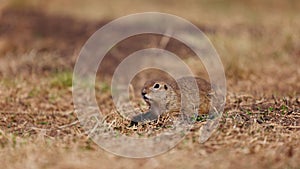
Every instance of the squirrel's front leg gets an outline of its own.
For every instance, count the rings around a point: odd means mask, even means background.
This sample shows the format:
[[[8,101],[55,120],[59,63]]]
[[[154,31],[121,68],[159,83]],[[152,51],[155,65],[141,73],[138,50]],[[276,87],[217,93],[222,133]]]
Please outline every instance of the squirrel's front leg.
[[[133,117],[131,121],[135,122],[139,123],[137,122],[142,122],[156,120],[158,119],[158,115],[157,114],[150,111],[148,111],[148,112],[137,115]]]
[[[160,108],[154,104],[152,104],[148,112],[137,115],[133,117],[131,121],[131,125],[134,125],[140,122],[145,122],[150,121],[157,120],[161,114],[162,113]]]

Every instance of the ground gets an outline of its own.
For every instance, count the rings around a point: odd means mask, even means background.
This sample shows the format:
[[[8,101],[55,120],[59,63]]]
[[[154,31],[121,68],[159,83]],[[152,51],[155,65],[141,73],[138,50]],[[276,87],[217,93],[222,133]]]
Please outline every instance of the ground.
[[[191,0],[183,2],[167,1],[121,1],[123,2],[90,0],[85,2],[68,0],[43,2],[34,0],[12,0],[0,2],[0,109],[0,161],[3,168],[62,168],[209,168],[299,168],[300,164],[300,44],[299,40],[300,36],[300,3],[296,1],[273,1],[269,0],[262,2],[254,0],[248,1],[195,1]],[[227,85],[226,105],[218,130],[204,143],[198,143],[198,130],[200,123],[174,149],[153,158],[133,159],[116,156],[98,147],[85,133],[79,123],[74,110],[72,98],[72,76],[73,68],[81,48],[89,37],[100,27],[111,20],[127,14],[146,11],[155,11],[171,13],[189,20],[199,27],[208,37],[218,52],[223,63],[226,75]],[[99,71],[96,86],[98,105],[104,113],[115,112],[109,93],[111,76],[117,64],[129,54],[141,48],[160,47],[162,37],[154,35],[132,37],[121,42],[108,53]],[[194,54],[187,48],[171,38],[164,48],[178,54],[192,69],[198,76],[205,76],[205,71],[195,59]],[[134,87],[134,100],[143,110],[146,106],[139,96],[139,91],[145,79],[151,78],[148,72],[140,73],[133,81]],[[135,132],[131,130],[125,130],[126,124],[114,124],[114,128],[122,133]],[[109,120],[119,120],[114,114]]]

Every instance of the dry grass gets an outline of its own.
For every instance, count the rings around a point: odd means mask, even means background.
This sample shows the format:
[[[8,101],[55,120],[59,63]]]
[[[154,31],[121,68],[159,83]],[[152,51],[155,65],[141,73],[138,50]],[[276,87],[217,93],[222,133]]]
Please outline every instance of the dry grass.
[[[137,1],[107,2],[90,0],[84,3],[77,1],[56,1],[42,2],[34,0],[15,0],[8,3],[9,8],[0,7],[1,14],[0,27],[0,158],[1,168],[62,168],[229,168],[300,168],[300,73],[299,69],[300,59],[300,46],[299,1],[290,1],[286,2],[272,1],[261,2],[253,0],[245,2],[232,0],[228,3],[213,1],[191,1],[183,2],[155,1],[147,2]],[[203,144],[198,143],[198,128],[206,122],[198,122],[188,135],[177,147],[162,155],[147,159],[130,159],[115,156],[101,149],[91,141],[81,127],[74,112],[71,89],[72,69],[80,47],[94,30],[109,20],[126,14],[151,10],[172,13],[189,19],[203,29],[219,52],[226,71],[228,92],[225,110],[218,130]],[[114,64],[133,51],[142,47],[157,47],[162,37],[158,36],[148,36],[129,39],[115,47],[108,55],[109,60],[102,66],[106,75],[100,75],[96,85],[98,105],[105,114],[114,113],[107,119],[109,123],[114,121],[112,127],[122,133],[129,134],[146,133],[156,128],[164,130],[166,124],[162,123],[141,126],[137,129],[131,126],[129,122],[119,117],[114,109],[109,92],[109,85]],[[198,75],[204,73],[190,51],[172,39],[165,48],[178,53]],[[146,77],[141,73],[135,80],[134,90],[138,92]],[[133,98],[137,106],[143,110],[146,106],[136,94]],[[41,12],[40,8],[47,12]]]

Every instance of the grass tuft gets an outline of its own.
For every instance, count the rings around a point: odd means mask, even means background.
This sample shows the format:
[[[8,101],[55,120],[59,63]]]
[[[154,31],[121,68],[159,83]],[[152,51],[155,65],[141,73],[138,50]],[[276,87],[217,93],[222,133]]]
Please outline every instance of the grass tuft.
[[[68,72],[62,72],[56,73],[52,79],[51,84],[51,86],[56,87],[60,87],[64,88],[67,87],[71,87],[72,85],[72,76],[73,76],[72,72],[66,71]]]

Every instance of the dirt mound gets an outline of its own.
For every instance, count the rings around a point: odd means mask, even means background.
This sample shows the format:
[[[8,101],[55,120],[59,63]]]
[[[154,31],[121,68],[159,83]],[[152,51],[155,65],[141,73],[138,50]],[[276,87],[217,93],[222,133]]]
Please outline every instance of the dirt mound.
[[[103,21],[96,23],[90,23],[82,21],[75,20],[69,17],[61,16],[52,16],[40,11],[29,9],[25,10],[15,9],[8,8],[10,9],[6,9],[2,12],[2,16],[0,24],[0,40],[4,43],[0,51],[3,54],[10,52],[16,53],[23,53],[29,50],[36,49],[39,51],[56,51],[64,55],[72,53],[77,48],[83,44],[93,32],[106,23],[108,21]]]

